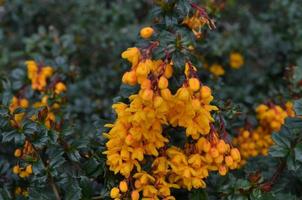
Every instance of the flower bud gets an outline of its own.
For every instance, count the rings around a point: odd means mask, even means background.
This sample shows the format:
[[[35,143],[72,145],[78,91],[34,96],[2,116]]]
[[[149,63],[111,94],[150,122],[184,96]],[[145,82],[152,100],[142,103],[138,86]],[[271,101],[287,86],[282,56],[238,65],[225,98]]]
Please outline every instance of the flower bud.
[[[199,90],[200,86],[200,81],[196,78],[190,78],[189,81],[189,86],[191,90],[195,92],[195,91]]]
[[[28,165],[25,170],[27,170],[25,171],[29,174],[32,174],[32,165]]]
[[[116,187],[115,187],[111,189],[110,193],[110,197],[114,199],[114,198],[118,198],[120,195],[120,193],[118,192],[120,192],[118,188]]]
[[[142,187],[142,185],[140,181],[138,180],[137,179],[134,183],[135,188],[138,189]]]
[[[201,96],[203,99],[207,98],[211,96],[211,89],[207,86],[202,86],[200,92]]]
[[[163,76],[161,76],[158,82],[158,87],[161,89],[166,89],[168,86],[168,80]]]
[[[120,191],[124,193],[127,192],[128,188],[128,186],[126,182],[127,181],[121,181],[119,185],[119,187]]]
[[[29,104],[28,100],[26,99],[21,99],[20,102],[20,106],[23,108],[27,108]]]
[[[169,65],[166,65],[165,72],[164,71],[164,76],[169,79],[171,77],[172,77],[173,72],[173,68],[171,64],[167,64]]]
[[[151,89],[151,80],[147,79],[144,79],[141,84],[141,89]]]
[[[232,148],[230,154],[231,152],[231,155],[233,159],[233,160],[238,161],[242,158],[240,158],[240,153],[238,149],[236,148]]]
[[[213,158],[217,158],[219,155],[219,153],[217,149],[218,148],[212,147],[210,150],[211,157]]]
[[[145,39],[146,39],[150,38],[153,34],[154,33],[154,29],[150,27],[145,27],[143,28],[142,28],[140,32],[140,36]]]
[[[19,175],[21,178],[25,178],[29,176],[29,174],[25,171],[21,171],[19,174]]]
[[[66,87],[64,83],[60,82],[58,82],[55,86],[55,93],[58,94],[59,94],[66,91]]]
[[[20,157],[22,153],[22,152],[20,149],[16,149],[14,153],[15,158],[16,157]]]
[[[15,174],[19,174],[20,173],[20,169],[19,165],[15,165],[13,168],[13,173]]]
[[[139,200],[139,198],[140,196],[138,191],[137,190],[133,190],[135,191],[132,191],[131,196],[131,200]]]
[[[226,156],[225,158],[225,162],[228,167],[231,167],[229,166],[233,165],[233,158],[230,156]]]
[[[142,96],[143,100],[147,101],[151,101],[153,98],[153,94],[154,94],[153,90],[149,89],[147,89],[142,92]]]
[[[163,98],[159,96],[156,96],[154,99],[154,107],[157,108],[162,105],[163,101]]]
[[[227,172],[227,167],[223,165],[222,164],[219,168],[219,173],[221,176],[225,176]]]
[[[207,140],[205,140],[203,146],[204,144],[203,149],[203,151],[207,153],[208,152],[210,151],[211,147],[211,145],[209,141]]]
[[[221,153],[222,154],[226,152],[226,145],[224,141],[223,140],[219,140],[218,145],[217,143],[217,148],[220,154]]]
[[[161,96],[166,100],[170,100],[172,97],[171,91],[167,88],[168,89],[165,89],[161,90]]]

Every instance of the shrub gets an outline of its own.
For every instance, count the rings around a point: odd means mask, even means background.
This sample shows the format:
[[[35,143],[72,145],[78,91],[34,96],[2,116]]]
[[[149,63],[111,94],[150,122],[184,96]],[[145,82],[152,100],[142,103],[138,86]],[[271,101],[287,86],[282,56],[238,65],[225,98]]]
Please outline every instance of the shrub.
[[[302,111],[301,22],[301,4],[298,0],[252,1],[190,1],[186,0],[122,1],[22,1],[0,1],[0,71],[2,83],[0,89],[0,199],[207,199],[300,199],[302,195],[300,190],[302,157]]]

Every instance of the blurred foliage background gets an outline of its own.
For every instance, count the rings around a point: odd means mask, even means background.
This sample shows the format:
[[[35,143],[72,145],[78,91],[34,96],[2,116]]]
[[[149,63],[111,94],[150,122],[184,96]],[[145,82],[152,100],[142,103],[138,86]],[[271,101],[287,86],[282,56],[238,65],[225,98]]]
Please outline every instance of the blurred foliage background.
[[[126,90],[120,90],[122,73],[128,68],[120,58],[121,52],[133,44],[138,37],[138,33],[141,27],[150,24],[152,17],[151,9],[153,1],[149,0],[140,1],[132,0],[77,0],[69,1],[47,0],[0,0],[0,76],[4,78],[17,68],[21,67],[25,68],[24,61],[31,59],[37,60],[55,67],[64,74],[69,83],[67,95],[69,102],[65,112],[67,117],[73,121],[75,132],[81,137],[89,137],[91,148],[98,149],[95,135],[100,138],[100,124],[112,118],[111,105],[117,96]],[[249,118],[253,123],[255,119],[254,108],[262,102],[270,102],[280,103],[289,100],[293,97],[298,98],[301,91],[302,67],[302,5],[300,0],[269,0],[265,1],[257,0],[203,0],[197,2],[205,6],[211,17],[216,20],[216,30],[206,32],[195,48],[201,53],[200,57],[205,65],[200,67],[200,77],[213,88],[216,99],[220,100],[217,104],[226,109],[232,106],[232,114],[228,119],[227,128],[231,135],[237,135],[236,129],[243,126],[245,120]],[[207,193],[195,191],[191,194],[190,199],[216,198],[215,194],[240,188],[248,185],[245,178],[245,172],[239,172],[222,179],[218,177],[211,177]],[[259,197],[254,193],[255,199],[267,199],[271,198],[280,199],[299,199],[302,193],[298,189],[302,181],[302,176],[288,180],[292,188],[285,188],[279,197]],[[233,52],[238,52],[242,54],[245,61],[243,67],[239,69],[232,69],[229,65],[229,55]],[[255,158],[255,163],[247,167],[247,172],[257,164],[270,174],[278,161],[274,160],[259,161]],[[206,64],[219,63],[224,69],[226,74],[218,77],[210,73],[206,68]],[[235,194],[224,199],[248,199]],[[6,151],[0,145],[0,160],[3,159]],[[279,189],[285,186],[281,184]]]

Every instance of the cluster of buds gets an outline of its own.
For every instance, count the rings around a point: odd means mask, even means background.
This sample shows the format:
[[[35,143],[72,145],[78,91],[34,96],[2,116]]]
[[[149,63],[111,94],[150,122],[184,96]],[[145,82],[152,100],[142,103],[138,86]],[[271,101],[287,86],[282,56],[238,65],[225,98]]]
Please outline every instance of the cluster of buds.
[[[21,196],[28,197],[29,195],[28,189],[26,188],[22,188],[18,186],[15,188],[15,195],[17,196]]]
[[[266,104],[262,104],[257,107],[256,110],[258,122],[258,126],[254,129],[250,127],[244,128],[240,130],[240,134],[235,138],[233,140],[233,144],[239,148],[242,158],[241,165],[245,164],[248,158],[253,157],[260,155],[266,156],[268,153],[268,149],[273,145],[273,141],[271,135],[274,132],[278,132],[281,128],[284,123],[286,118],[295,116],[292,103],[288,102],[283,107],[271,103],[267,105]]]
[[[15,157],[20,159],[25,160],[29,158],[31,159],[34,158],[36,153],[31,143],[27,140],[26,140],[22,149],[17,148],[14,153],[14,155]],[[22,178],[25,178],[29,176],[33,173],[32,170],[32,165],[30,164],[24,164],[24,166],[20,167],[20,165],[18,164],[13,167],[13,173],[17,175]]]
[[[219,109],[211,103],[213,99],[211,89],[207,86],[203,85],[197,74],[197,68],[188,60],[184,67],[185,80],[175,93],[170,90],[169,81],[173,75],[173,61],[168,56],[163,60],[153,60],[151,52],[159,44],[152,41],[150,46],[145,49],[134,47],[128,49],[122,53],[122,57],[130,62],[132,69],[124,74],[122,80],[124,84],[133,85],[140,84],[139,94],[130,95],[128,104],[120,102],[113,105],[117,117],[114,123],[105,125],[111,130],[103,135],[108,139],[106,146],[107,166],[116,174],[121,174],[124,178],[117,187],[112,188],[110,195],[113,199],[130,199],[135,200],[141,197],[147,199],[175,199],[171,194],[171,188],[183,188],[188,190],[207,187],[204,181],[211,171],[215,171],[224,176],[229,170],[238,168],[241,160],[239,150],[230,146],[219,135],[214,126],[214,119],[211,112]],[[181,127],[185,129],[186,143],[182,149],[173,145],[165,132],[166,126],[175,127]],[[148,162],[152,165],[149,171],[141,165]]]

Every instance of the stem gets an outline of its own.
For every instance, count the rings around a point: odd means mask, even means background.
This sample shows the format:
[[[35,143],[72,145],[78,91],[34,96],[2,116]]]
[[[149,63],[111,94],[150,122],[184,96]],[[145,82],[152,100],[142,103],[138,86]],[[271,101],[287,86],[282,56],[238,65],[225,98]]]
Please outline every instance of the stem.
[[[281,175],[286,166],[286,162],[284,159],[278,166],[277,170],[275,172],[271,178],[271,179],[266,182],[262,184],[261,183],[260,189],[261,187],[262,191],[268,192],[271,191],[272,187],[277,181],[278,179]]]
[[[93,199],[91,200],[96,200],[103,199],[102,196],[96,196],[91,198]]]
[[[52,187],[54,193],[57,200],[61,200],[61,198],[57,187],[55,183],[54,182],[53,178],[50,174],[49,172],[48,175],[51,187]]]

